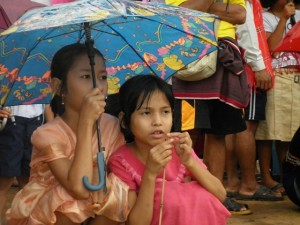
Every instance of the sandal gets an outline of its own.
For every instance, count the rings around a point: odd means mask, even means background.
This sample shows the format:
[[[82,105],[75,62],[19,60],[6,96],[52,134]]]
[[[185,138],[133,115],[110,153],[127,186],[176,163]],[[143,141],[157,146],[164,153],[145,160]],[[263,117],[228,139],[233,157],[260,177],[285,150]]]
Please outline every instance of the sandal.
[[[235,198],[238,194],[238,192],[227,192],[226,195],[228,198]]]
[[[287,195],[286,194],[285,190],[282,184],[281,183],[277,183],[276,185],[270,188],[273,192],[280,193],[283,195]]]
[[[232,215],[248,215],[252,213],[252,212],[249,208],[247,204],[242,204],[235,201],[234,200],[227,197],[224,202],[223,204]]]
[[[265,186],[261,185],[256,191],[253,195],[246,195],[240,194],[235,198],[238,200],[243,200],[250,201],[248,200],[265,201],[280,201],[284,199],[282,198],[284,197],[280,196],[279,197],[274,194],[271,189],[270,189]]]

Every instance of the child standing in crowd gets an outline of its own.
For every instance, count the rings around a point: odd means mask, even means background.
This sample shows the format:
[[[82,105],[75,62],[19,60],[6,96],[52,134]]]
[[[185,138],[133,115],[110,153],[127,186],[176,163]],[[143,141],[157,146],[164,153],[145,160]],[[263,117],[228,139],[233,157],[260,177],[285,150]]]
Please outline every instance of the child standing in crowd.
[[[84,187],[82,179],[86,175],[93,184],[98,183],[98,172],[96,164],[96,157],[98,150],[98,145],[95,121],[100,118],[100,122],[103,145],[106,149],[106,159],[110,156],[113,150],[126,142],[119,129],[119,124],[117,119],[104,113],[105,99],[107,92],[107,75],[103,57],[100,52],[95,49],[95,60],[96,88],[92,89],[92,75],[86,48],[84,44],[73,44],[62,48],[54,56],[51,67],[52,81],[53,88],[56,94],[56,100],[59,100],[63,107],[63,112],[56,112],[57,107],[52,107],[56,115],[55,119],[36,130],[32,137],[33,148],[31,166],[31,174],[29,183],[17,194],[13,200],[11,208],[7,212],[8,224],[48,224],[77,224],[89,220],[89,224],[114,224],[125,221],[127,216],[127,200],[128,186],[112,174],[108,176],[107,181],[108,190],[106,194],[102,191],[91,192]]]
[[[128,219],[128,224],[157,225],[162,218],[163,224],[182,225],[195,225],[200,223],[208,225],[225,224],[230,214],[222,204],[226,194],[222,183],[207,170],[205,166],[193,151],[191,138],[187,132],[178,132],[170,133],[172,128],[174,99],[171,88],[166,82],[155,76],[148,75],[144,76],[136,76],[128,80],[120,89],[120,124],[128,143],[117,150],[109,160],[109,169],[129,185],[129,205],[131,209]]]
[[[279,166],[281,166],[289,147],[290,142],[300,123],[300,103],[299,99],[300,93],[300,86],[297,80],[300,75],[299,62],[300,54],[295,52],[273,52],[292,26],[291,19],[292,14],[296,22],[300,21],[300,11],[295,9],[295,4],[299,4],[299,0],[290,1],[284,0],[270,1],[272,0],[261,0],[262,6],[268,9],[263,14],[264,23],[268,44],[272,58],[272,65],[275,77],[274,88],[267,92],[267,97],[266,112],[267,116],[265,121],[260,122],[256,133],[257,147],[260,165],[261,177],[264,185],[278,192],[285,193],[281,183],[282,180],[278,181],[273,178],[270,172],[270,168],[272,156],[272,145],[274,140],[279,162]]]
[[[0,108],[0,122],[1,126],[0,135],[0,225],[2,224],[1,218],[6,202],[9,190],[15,179],[17,180],[19,188],[23,188],[26,183],[28,182],[30,173],[30,163],[32,151],[32,145],[30,140],[31,136],[35,129],[42,125],[45,120],[49,121],[53,119],[53,114],[49,105],[37,104],[33,105],[22,105]]]

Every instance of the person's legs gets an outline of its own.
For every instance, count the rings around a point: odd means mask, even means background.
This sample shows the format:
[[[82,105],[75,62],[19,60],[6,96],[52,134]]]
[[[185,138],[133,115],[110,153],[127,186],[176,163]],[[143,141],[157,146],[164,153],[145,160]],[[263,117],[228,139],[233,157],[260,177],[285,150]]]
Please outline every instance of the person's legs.
[[[225,165],[225,136],[223,135],[206,134],[204,152],[204,159],[203,157],[204,162],[207,166],[209,171],[215,176],[222,182],[223,180]]]
[[[227,196],[230,197],[235,197],[239,190],[240,183],[238,171],[237,166],[238,165],[237,158],[235,152],[235,145],[236,135],[234,134],[229,134],[231,135],[226,135],[225,139],[226,145],[226,171],[227,177],[226,186]]]
[[[273,141],[269,140],[260,141],[257,141],[257,148],[258,152],[260,169],[261,173],[262,183],[267,187],[273,189],[274,192],[279,195],[284,192],[284,188],[282,186],[278,186],[279,183],[273,179],[271,175],[270,168],[272,156],[272,142]]]
[[[22,153],[23,145],[23,141],[24,129],[22,125],[18,123],[14,123],[11,119],[8,119],[7,123],[4,129],[0,133],[0,214],[3,215],[3,210],[6,203],[7,195],[9,189],[14,181],[14,177],[21,176],[21,163],[23,152]]]
[[[4,212],[3,212],[6,202],[6,201],[8,194],[9,189],[11,186],[14,180],[14,177],[0,177],[0,225],[1,225],[3,221],[1,221],[4,216]]]
[[[211,129],[203,130],[206,134],[205,144],[204,151],[204,162],[207,163],[208,168],[211,173],[218,178],[223,182],[223,178],[225,169],[226,149],[225,142],[225,136],[230,134],[234,134],[238,132],[242,131],[246,129],[246,125],[243,119],[242,110],[233,107],[223,102],[216,100],[207,101],[210,112],[209,116],[211,124]]]
[[[259,187],[259,185],[256,180],[255,173],[256,163],[255,165],[256,157],[256,147],[254,135],[258,126],[258,122],[254,121],[246,121],[247,129],[243,131],[236,134],[236,153],[239,163],[241,170],[241,180],[240,184],[239,193],[245,195],[250,195],[254,194]]]
[[[261,141],[257,141],[257,148],[258,152],[260,169],[261,173],[261,177],[264,184],[265,185],[269,186],[273,186],[277,184],[276,183],[271,176],[270,169],[272,154],[272,141],[270,140],[263,140],[265,141],[259,140]]]

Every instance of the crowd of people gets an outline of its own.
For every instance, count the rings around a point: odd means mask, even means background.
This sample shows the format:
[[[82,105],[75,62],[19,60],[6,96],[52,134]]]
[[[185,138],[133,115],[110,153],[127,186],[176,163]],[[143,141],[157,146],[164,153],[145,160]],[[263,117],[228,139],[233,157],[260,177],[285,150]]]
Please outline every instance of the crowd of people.
[[[168,82],[154,75],[135,75],[122,85],[118,94],[110,98],[106,97],[108,88],[106,67],[103,55],[95,48],[95,61],[96,87],[91,89],[92,73],[85,45],[77,43],[65,46],[55,53],[51,65],[51,81],[54,97],[50,105],[36,105],[16,106],[0,109],[0,119],[8,122],[0,132],[0,213],[6,217],[7,224],[130,224],[156,225],[165,224],[195,224],[224,225],[231,214],[246,215],[254,212],[238,200],[281,201],[286,194],[295,204],[300,206],[300,136],[300,85],[295,78],[300,76],[300,53],[274,51],[294,23],[300,21],[300,1],[275,0],[164,0],[166,4],[179,6],[217,15],[220,21],[217,31],[218,53],[216,72],[211,77],[198,81],[184,81],[173,76]],[[81,180],[84,176],[95,185],[100,182],[97,160],[98,153],[97,120],[100,120],[101,144],[105,146],[104,157],[107,170],[105,187],[97,191],[89,191]],[[8,191],[13,182],[16,177],[20,190],[15,196],[7,212],[3,212]],[[279,179],[275,178],[270,165],[277,162],[279,166]],[[205,98],[205,91],[211,87],[215,92],[215,98]],[[261,183],[256,178],[256,160],[259,160]],[[231,97],[233,92],[239,93],[238,104],[233,104]],[[52,4],[67,3],[73,0],[53,0]],[[205,136],[199,153],[197,141]],[[277,159],[273,158],[274,148],[277,153]],[[189,123],[188,129],[182,125]]]

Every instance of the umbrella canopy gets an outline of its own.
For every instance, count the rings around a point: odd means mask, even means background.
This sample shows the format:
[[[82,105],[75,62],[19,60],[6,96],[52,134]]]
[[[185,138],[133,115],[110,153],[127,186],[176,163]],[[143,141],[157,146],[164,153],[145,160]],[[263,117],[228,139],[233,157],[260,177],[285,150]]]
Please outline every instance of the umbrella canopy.
[[[21,16],[27,11],[31,9],[46,6],[43,4],[39,3],[28,0],[0,0],[0,31],[6,29]]]
[[[52,58],[56,51],[66,45],[78,42],[84,42],[86,37],[83,27],[83,22],[89,22],[91,29],[91,34],[95,47],[99,49],[105,57],[108,75],[109,93],[116,93],[124,81],[132,76],[140,74],[154,74],[166,80],[177,71],[192,62],[217,49],[216,37],[214,32],[217,18],[213,15],[159,3],[147,3],[118,0],[113,1],[105,0],[84,0],[71,3],[55,5],[33,10],[25,14],[12,26],[0,35],[0,86],[0,105],[11,105],[48,103],[52,97],[49,81],[50,74],[49,69]]]
[[[285,36],[278,46],[274,51],[277,52],[300,52],[300,21],[298,22],[297,22]]]

